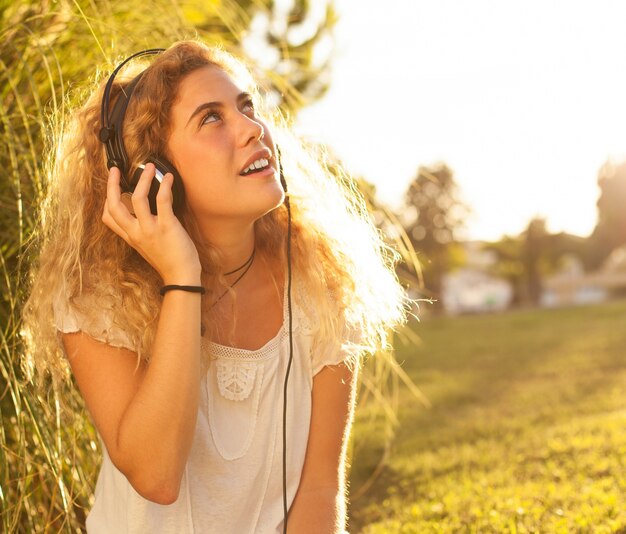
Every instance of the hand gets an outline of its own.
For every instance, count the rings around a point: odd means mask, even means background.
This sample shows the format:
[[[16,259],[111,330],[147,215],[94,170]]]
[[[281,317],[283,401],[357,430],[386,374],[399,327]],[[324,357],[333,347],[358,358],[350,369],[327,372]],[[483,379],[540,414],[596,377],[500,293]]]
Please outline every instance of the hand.
[[[131,198],[134,217],[121,200],[120,179],[120,170],[114,166],[110,169],[107,187],[107,196],[102,217],[104,224],[125,240],[132,247],[139,252],[162,277],[164,284],[184,284],[199,285],[201,268],[198,253],[194,243],[172,211],[172,192],[173,176],[168,172],[160,185],[156,200],[158,216],[151,213],[147,196],[155,173],[155,166],[149,162],[142,173]]]

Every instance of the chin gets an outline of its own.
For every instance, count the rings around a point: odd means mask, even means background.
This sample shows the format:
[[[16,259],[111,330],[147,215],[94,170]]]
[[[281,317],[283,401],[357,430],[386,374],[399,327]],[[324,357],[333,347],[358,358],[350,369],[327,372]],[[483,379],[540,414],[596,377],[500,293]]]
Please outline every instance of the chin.
[[[275,185],[264,194],[259,194],[255,200],[255,204],[259,205],[260,210],[257,219],[272,211],[282,205],[285,199],[285,193],[280,183],[275,181]]]

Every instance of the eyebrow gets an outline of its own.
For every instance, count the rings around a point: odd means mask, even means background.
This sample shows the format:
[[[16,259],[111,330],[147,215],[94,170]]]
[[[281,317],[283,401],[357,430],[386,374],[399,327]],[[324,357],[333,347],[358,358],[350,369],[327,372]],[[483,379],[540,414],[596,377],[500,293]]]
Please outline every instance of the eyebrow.
[[[224,108],[224,103],[215,101],[213,102],[207,102],[199,105],[193,112],[190,116],[185,126],[186,128],[194,117],[206,109],[215,108]],[[247,92],[243,92],[238,95],[236,99],[238,103],[246,99],[252,99],[252,95]]]

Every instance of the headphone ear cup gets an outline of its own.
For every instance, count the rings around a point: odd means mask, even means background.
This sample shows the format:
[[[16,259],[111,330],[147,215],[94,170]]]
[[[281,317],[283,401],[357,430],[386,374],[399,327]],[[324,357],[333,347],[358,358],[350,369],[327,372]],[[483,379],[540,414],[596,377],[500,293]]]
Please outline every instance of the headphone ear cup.
[[[164,158],[150,157],[149,161],[155,165],[156,169],[155,175],[151,182],[148,194],[148,201],[152,215],[157,215],[157,203],[156,198],[163,178],[168,172],[172,174],[174,178],[172,188],[173,203],[172,206],[174,214],[178,217],[181,214],[184,201],[184,189],[182,181],[178,172],[175,167]],[[132,181],[134,190],[145,167],[145,164],[137,167],[133,174]]]
[[[152,157],[151,160],[156,166],[157,170],[161,172],[163,176],[169,172],[173,175],[172,195],[173,199],[172,207],[174,213],[177,217],[181,215],[184,202],[184,187],[181,176],[175,167],[168,160],[161,156],[157,157]],[[154,193],[154,203],[155,209],[152,213],[156,213],[156,194],[158,191],[158,187]],[[152,210],[152,201],[149,196],[150,203]],[[152,193],[153,188],[151,185],[150,196]],[[155,180],[153,179],[153,186]]]

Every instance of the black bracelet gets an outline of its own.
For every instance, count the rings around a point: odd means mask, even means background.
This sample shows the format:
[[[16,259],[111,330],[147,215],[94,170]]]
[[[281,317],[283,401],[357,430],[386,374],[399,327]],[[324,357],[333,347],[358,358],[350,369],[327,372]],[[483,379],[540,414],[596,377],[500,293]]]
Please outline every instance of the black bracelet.
[[[174,285],[167,285],[160,288],[160,293],[163,297],[167,291],[174,290],[180,290],[188,292],[196,293],[205,294],[205,288],[201,286]]]

